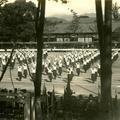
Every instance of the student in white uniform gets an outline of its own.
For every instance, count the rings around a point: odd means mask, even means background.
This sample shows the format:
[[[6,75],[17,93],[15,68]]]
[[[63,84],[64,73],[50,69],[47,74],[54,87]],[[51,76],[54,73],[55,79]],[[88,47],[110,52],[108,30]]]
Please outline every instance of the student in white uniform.
[[[6,60],[4,59],[2,59],[2,70],[4,70],[6,65]]]
[[[95,81],[95,70],[93,66],[91,69],[91,79],[94,84]]]
[[[22,66],[20,65],[18,65],[18,80],[21,81],[22,77]]]
[[[44,70],[45,70],[45,74],[48,74],[48,65],[45,61]]]
[[[21,55],[19,59],[21,61],[19,61],[21,65],[23,61],[23,56]]]
[[[70,81],[71,82],[73,78],[74,74],[73,73],[73,68],[71,66],[68,70],[68,81]]]
[[[68,68],[70,64],[69,60],[67,60],[66,63],[66,68]]]
[[[53,68],[53,76],[55,80],[57,76],[57,67],[54,63]]]
[[[24,78],[27,78],[28,73],[27,70],[27,64],[23,64],[23,74]]]
[[[15,59],[13,57],[10,64],[11,69],[14,69],[15,63]]]
[[[59,61],[58,66],[58,72],[61,77],[62,71],[62,63],[63,62]]]
[[[76,70],[78,77],[80,74],[80,63],[78,61],[76,64]]]
[[[52,68],[50,67],[48,67],[48,77],[50,82],[52,82],[53,76],[52,72]]]

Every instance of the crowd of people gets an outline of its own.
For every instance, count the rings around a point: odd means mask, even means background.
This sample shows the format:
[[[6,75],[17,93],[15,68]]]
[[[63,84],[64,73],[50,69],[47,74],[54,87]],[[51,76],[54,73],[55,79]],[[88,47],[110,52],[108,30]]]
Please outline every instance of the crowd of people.
[[[56,79],[57,76],[61,76],[63,72],[63,69],[67,74],[67,79],[70,81],[72,81],[74,75],[80,76],[81,71],[86,73],[89,68],[96,62],[99,60],[99,53],[100,55],[99,51],[95,50],[79,50],[81,51],[76,51],[68,52],[62,56],[60,56],[54,59],[55,60],[49,60],[51,59],[44,60],[43,65],[43,72],[48,75],[49,80],[52,81],[52,79]]]
[[[35,74],[36,60],[36,55],[35,51],[25,50],[26,51],[20,50],[15,50],[12,56],[11,61],[9,66],[11,69],[11,70],[15,69],[15,71],[17,66],[17,68],[18,78],[16,79],[20,80],[24,77],[25,78],[27,78],[28,74],[28,64],[29,66],[31,75],[34,75]],[[9,58],[10,58],[10,52],[1,52],[0,55],[0,67],[1,71],[3,71],[7,63]]]
[[[86,73],[90,68],[91,74],[91,80],[93,83],[97,80],[97,76],[100,76],[100,54],[99,50],[93,49],[92,50],[88,49],[82,49],[80,50],[74,50],[70,52],[64,52],[64,54],[51,58],[48,55],[48,51],[46,50],[43,51],[42,66],[42,71],[44,75],[48,76],[48,78],[50,82],[58,77],[62,76],[63,72],[66,73],[67,80],[72,81],[74,75],[81,76],[79,75],[83,72]],[[36,72],[36,59],[37,55],[35,51],[33,50],[27,49],[25,50],[16,50],[13,54],[10,64],[10,68],[13,69],[15,69],[15,65],[17,66],[18,76],[17,80],[21,81],[23,77],[24,78],[28,78],[28,72],[30,76],[31,75],[32,80],[34,80]],[[10,57],[10,52],[1,52],[0,55],[0,65],[1,71],[4,70],[5,67],[7,62]],[[118,57],[118,50],[114,50],[112,53],[112,61],[114,62]]]

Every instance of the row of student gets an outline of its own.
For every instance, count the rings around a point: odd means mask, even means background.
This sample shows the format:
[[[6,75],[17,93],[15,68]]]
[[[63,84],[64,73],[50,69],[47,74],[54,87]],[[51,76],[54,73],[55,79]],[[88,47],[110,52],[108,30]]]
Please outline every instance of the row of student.
[[[49,60],[48,59],[48,63],[43,62],[43,71],[45,71],[45,72],[48,76],[48,77],[51,82],[53,78],[56,79],[57,75],[61,75],[62,73],[63,65],[64,61],[63,63],[64,59],[63,57],[63,60],[61,56],[60,55],[59,61],[54,61],[53,63]],[[80,67],[81,67],[79,62],[77,60],[76,66],[76,70],[78,76],[80,73]],[[68,70],[69,75],[71,72],[73,75],[73,70],[70,69],[73,69],[73,65],[72,67],[71,65],[67,68]],[[97,54],[93,54],[92,59],[92,63],[94,60],[94,58],[95,60],[97,56],[99,56],[98,52],[95,53]],[[33,68],[32,66],[33,71],[32,69],[32,74],[35,74],[35,67]],[[83,68],[85,69],[85,64]],[[90,54],[89,52],[88,56]],[[85,57],[87,56],[88,57],[86,54]],[[75,55],[76,57],[76,54]]]
[[[81,66],[83,66],[83,68],[85,71],[86,73],[86,70],[90,68],[90,65],[94,63],[97,58],[98,60],[99,56],[99,51],[93,50],[82,50],[80,51],[76,51],[70,52],[65,55],[63,56],[65,57],[61,57],[61,56],[53,62],[55,64],[51,65],[53,63],[49,60],[49,58],[47,63],[43,60],[44,61],[43,64],[43,68],[48,76],[51,76],[51,73],[53,77],[48,77],[51,78],[55,78],[56,80],[57,74],[61,75],[62,73],[62,71],[63,67],[68,69],[68,72],[70,67],[72,68],[72,66],[74,71],[76,68],[77,75],[81,74],[80,73]],[[29,58],[33,59],[28,63],[34,64],[32,65],[31,70],[31,72],[34,76],[35,72],[35,67],[37,66],[33,65],[35,64],[35,61],[33,57],[34,56],[34,58],[36,53],[31,53],[35,55],[32,55],[32,58],[30,55],[29,57],[29,52],[28,52],[25,54],[28,61],[29,61]],[[21,75],[21,73],[24,73],[24,68],[23,66],[25,66],[24,60],[18,63],[24,63],[24,64],[22,67],[20,64],[18,67],[18,73],[20,73],[19,76],[25,76],[27,76],[23,74]],[[20,53],[22,52],[17,51],[16,54],[13,55],[14,60],[16,55],[19,60],[22,56],[23,56],[24,59],[24,56]],[[114,50],[113,55],[114,56],[118,55],[118,50],[116,53]],[[50,75],[48,74],[49,72],[50,74]]]
[[[84,71],[85,69],[85,73],[89,68],[92,62],[94,62],[94,61],[99,55],[98,51],[91,51],[93,52],[89,51],[83,51],[81,52],[80,50],[80,53],[76,51],[70,53],[68,53],[62,57],[60,56],[57,61],[55,58],[55,61],[52,61],[48,60],[48,62],[43,64],[43,71],[45,71],[45,72],[48,76],[49,80],[52,81],[53,77],[55,80],[57,75],[61,75],[62,73],[62,69],[66,69],[67,73],[68,71],[68,76],[70,76],[70,73],[72,77],[74,72],[75,74],[75,71],[77,75],[80,75],[80,69],[82,69],[81,65],[82,66],[83,66]],[[89,61],[88,63],[86,62],[88,64],[85,64],[85,59],[86,61],[89,57]],[[91,57],[90,55],[92,54],[93,58],[92,56],[92,60],[90,59]],[[82,58],[81,56],[82,54]],[[69,61],[69,65],[68,63]],[[72,78],[71,76],[70,78]]]
[[[45,71],[47,75],[48,73],[48,77],[51,82],[53,78],[56,79],[57,75],[61,75],[62,74],[62,69],[64,68],[64,69],[66,68],[68,72],[68,76],[74,76],[73,73],[75,73],[76,70],[76,73],[79,77],[81,69],[84,69],[86,73],[87,69],[89,69],[91,66],[91,79],[94,83],[97,79],[98,74],[100,77],[100,65],[98,62],[95,67],[93,67],[93,63],[97,62],[95,61],[99,59],[99,51],[91,51],[93,52],[89,51],[91,52],[87,51],[83,53],[87,53],[88,54],[86,55],[82,54],[83,56],[82,61],[83,59],[83,63],[80,58],[80,62],[79,59],[76,59],[75,61],[75,59],[77,56],[78,54],[79,56],[79,52],[75,52],[77,51],[70,53],[67,54],[67,58],[64,54],[64,56],[61,60],[61,55],[58,60],[59,61],[52,62],[55,64],[53,65],[50,64],[52,63],[49,59],[48,65],[47,62],[44,66],[43,64],[43,68],[45,68]],[[70,60],[68,61],[72,61],[74,59],[74,62],[70,62],[69,66],[67,63],[67,67],[65,61]],[[114,54],[112,54],[116,56],[114,57],[118,56],[118,51],[114,51]],[[88,64],[85,64],[84,59],[88,59],[87,60],[89,59],[89,62],[85,62]],[[59,66],[59,63],[61,63],[61,66]],[[59,72],[60,70],[61,72],[60,72],[61,74],[59,74]],[[68,78],[72,78],[74,77],[70,77]],[[90,52],[88,53],[86,52]],[[72,56],[74,57],[71,57]],[[82,66],[84,67],[81,67]]]
[[[91,69],[91,79],[93,83],[97,80],[97,76],[100,76],[101,74],[101,68],[100,70],[101,66],[100,68],[100,63],[97,63],[96,66],[92,66]],[[118,56],[118,51],[113,51],[112,54],[112,62],[114,62],[118,59],[119,55]]]
[[[23,51],[17,50],[15,51],[12,57],[11,63],[11,67],[14,68],[14,65],[16,58],[17,60],[20,64],[25,62],[27,59],[28,63],[31,63],[36,61],[36,52],[34,51],[32,51],[28,49],[28,50]],[[10,52],[3,52],[1,53],[0,54],[0,65],[3,65],[4,68],[4,64],[5,66],[7,62],[10,57]],[[44,50],[43,53],[43,58],[46,59],[48,55],[47,50]]]

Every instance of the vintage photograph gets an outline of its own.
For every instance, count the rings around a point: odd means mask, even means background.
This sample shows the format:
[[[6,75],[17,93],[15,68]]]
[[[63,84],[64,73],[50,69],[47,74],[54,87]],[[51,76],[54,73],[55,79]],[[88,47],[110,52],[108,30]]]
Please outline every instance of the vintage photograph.
[[[0,0],[0,120],[120,120],[120,47],[120,0]]]

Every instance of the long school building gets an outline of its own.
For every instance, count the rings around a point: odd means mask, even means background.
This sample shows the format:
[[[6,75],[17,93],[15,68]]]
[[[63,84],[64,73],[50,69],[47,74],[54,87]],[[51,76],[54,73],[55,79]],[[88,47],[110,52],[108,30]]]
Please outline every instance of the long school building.
[[[99,48],[98,35],[97,33],[51,33],[49,34],[44,34],[43,37],[44,44],[44,48],[60,48],[58,49],[67,48]],[[18,49],[20,47],[25,48],[25,47],[32,48],[36,48],[36,43],[37,45],[36,41],[24,41],[20,40],[18,41],[17,39],[16,45]],[[113,42],[112,40],[113,48],[118,47],[120,47],[119,37],[119,33],[113,33],[112,38],[113,36]],[[4,49],[7,48],[11,48],[13,42],[9,42],[12,40],[7,41],[7,42],[3,40],[1,40],[0,43],[0,48]]]

